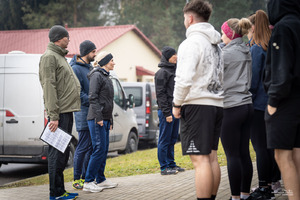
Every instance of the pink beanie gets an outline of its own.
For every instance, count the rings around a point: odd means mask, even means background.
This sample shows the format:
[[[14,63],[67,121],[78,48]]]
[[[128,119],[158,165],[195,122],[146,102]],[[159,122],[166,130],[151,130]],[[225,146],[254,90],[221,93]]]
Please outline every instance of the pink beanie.
[[[221,28],[225,35],[231,40],[233,40],[237,38],[241,37],[243,36],[236,33],[233,33],[232,29],[229,27],[227,22],[228,21],[224,22]]]

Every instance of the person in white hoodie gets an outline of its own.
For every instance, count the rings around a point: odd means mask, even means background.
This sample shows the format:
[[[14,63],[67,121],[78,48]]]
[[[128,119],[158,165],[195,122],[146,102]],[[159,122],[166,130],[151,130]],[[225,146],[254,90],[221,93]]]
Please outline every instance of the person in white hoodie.
[[[215,199],[220,181],[220,168],[218,163],[217,152],[223,113],[223,63],[222,54],[218,44],[221,40],[221,36],[208,21],[212,10],[211,4],[203,0],[193,0],[186,4],[183,10],[184,14],[184,24],[186,28],[186,39],[180,44],[178,52],[178,59],[175,82],[173,105],[173,114],[176,118],[180,118],[181,127],[182,155],[189,155],[194,166],[195,170],[195,181],[197,200],[206,200]]]

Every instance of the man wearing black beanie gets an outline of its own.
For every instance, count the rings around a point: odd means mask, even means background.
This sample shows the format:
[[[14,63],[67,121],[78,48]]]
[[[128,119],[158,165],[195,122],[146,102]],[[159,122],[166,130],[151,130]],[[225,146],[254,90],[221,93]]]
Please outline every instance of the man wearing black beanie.
[[[173,95],[175,80],[174,82],[177,59],[176,51],[173,47],[165,46],[162,50],[162,55],[160,63],[157,65],[161,68],[155,73],[155,84],[158,107],[159,125],[160,134],[159,132],[158,149],[157,147],[158,154],[158,158],[160,165],[161,175],[167,175],[176,174],[179,170],[181,173],[184,169],[176,165],[174,157],[174,146],[177,140],[178,136],[179,123],[179,119],[175,119],[172,113],[172,107]]]
[[[75,55],[72,59],[70,63],[74,72],[79,80],[81,87],[80,97],[81,103],[81,111],[73,113],[75,114],[76,129],[79,137],[78,142],[74,156],[74,180],[72,185],[74,189],[82,189],[85,177],[85,174],[91,153],[92,153],[92,146],[90,134],[88,125],[87,120],[87,115],[89,107],[89,97],[88,99],[89,91],[89,81],[87,75],[91,70],[93,68],[90,64],[94,59],[96,55],[96,47],[94,43],[88,40],[84,40],[80,45],[80,55]]]
[[[63,26],[59,25],[55,25],[50,29],[49,34],[50,43],[51,42],[55,42],[65,37],[68,37],[69,39],[69,34],[68,32]]]
[[[66,49],[69,43],[69,35],[66,29],[59,25],[54,25],[49,32],[49,43],[46,51],[41,57],[39,67],[39,75],[44,97],[44,104],[48,117],[48,126],[51,132],[55,132],[58,127],[71,135],[72,134],[73,118],[73,112],[80,111],[80,84],[76,76],[70,66],[66,61],[65,57],[68,52]],[[64,153],[61,152],[54,147],[50,145],[48,147],[48,167],[50,191],[50,199],[76,199],[79,193],[67,193],[64,186],[64,177],[63,172],[68,161],[70,148],[67,148]]]

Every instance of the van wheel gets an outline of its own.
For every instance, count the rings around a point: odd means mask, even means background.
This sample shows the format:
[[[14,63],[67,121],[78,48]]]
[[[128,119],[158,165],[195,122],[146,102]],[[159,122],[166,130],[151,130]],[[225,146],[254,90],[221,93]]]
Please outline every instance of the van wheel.
[[[72,167],[73,165],[74,156],[75,152],[75,147],[73,143],[71,141],[70,145],[70,149],[69,158],[67,163],[67,167]]]
[[[124,151],[119,151],[118,153],[124,154],[131,153],[137,151],[138,145],[138,139],[135,133],[131,131],[129,134],[126,147]]]

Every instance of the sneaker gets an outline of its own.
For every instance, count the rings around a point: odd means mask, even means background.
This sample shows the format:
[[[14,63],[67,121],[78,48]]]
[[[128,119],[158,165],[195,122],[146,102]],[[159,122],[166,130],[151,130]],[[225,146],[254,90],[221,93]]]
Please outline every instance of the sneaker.
[[[271,187],[270,185],[266,190],[265,196],[267,200],[274,200],[275,198],[274,191]]]
[[[118,183],[114,183],[109,180],[106,179],[106,180],[102,182],[97,184],[97,186],[99,186],[105,189],[114,188],[118,185]]]
[[[82,179],[73,181],[72,186],[75,190],[76,189],[81,190],[83,188],[83,184],[85,184],[80,180]]]
[[[104,188],[97,185],[93,182],[85,182],[83,186],[83,191],[96,192],[101,192]]]
[[[252,193],[250,195],[253,199],[262,200],[270,200],[275,199],[275,197],[274,193],[273,193],[271,188],[267,187],[269,188],[260,187],[258,188]]]
[[[176,170],[179,172],[181,172],[185,171],[185,169],[180,167],[181,166],[176,166],[171,169]]]
[[[73,197],[80,195],[77,193],[71,193],[67,191],[65,192],[71,196],[75,196]]]
[[[280,181],[276,181],[278,182],[272,182],[272,183],[271,187],[275,194],[280,193],[278,192],[282,192],[283,189],[282,189]]]
[[[58,197],[50,196],[50,200],[58,200],[67,199],[74,200],[78,197],[76,196],[69,195],[66,191],[64,194]]]
[[[173,175],[178,173],[178,171],[173,169],[174,168],[167,168],[163,170],[161,170],[161,175]]]

